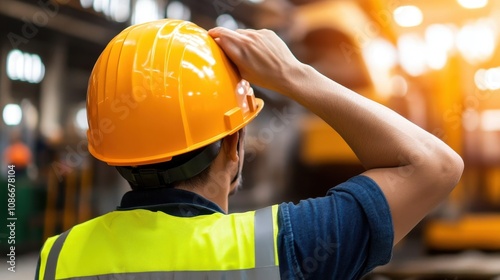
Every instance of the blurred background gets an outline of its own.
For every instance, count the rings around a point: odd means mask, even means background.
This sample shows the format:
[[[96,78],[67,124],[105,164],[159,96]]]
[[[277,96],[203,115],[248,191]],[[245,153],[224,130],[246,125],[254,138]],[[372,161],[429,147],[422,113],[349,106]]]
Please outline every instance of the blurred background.
[[[231,28],[268,28],[277,32],[300,60],[311,65],[330,78],[393,109],[447,143],[465,159],[466,167],[463,178],[449,200],[423,221],[395,250],[393,260],[389,265],[377,269],[366,279],[500,279],[500,0],[326,0],[37,0],[0,0],[0,146],[1,156],[0,221],[7,220],[7,164],[16,165],[16,242],[17,274],[8,272],[6,261],[8,232],[4,226],[0,227],[0,279],[29,279],[33,277],[38,252],[45,239],[93,217],[113,210],[129,187],[113,168],[97,161],[88,154],[85,135],[87,127],[85,105],[87,81],[94,63],[109,40],[128,25],[169,17],[192,21],[207,29],[216,26]],[[257,88],[255,93],[266,101],[263,113],[250,125],[246,141],[246,158],[243,189],[231,199],[230,211],[243,211],[270,204],[324,195],[329,188],[363,171],[356,157],[340,137],[322,121],[297,104],[273,92]]]

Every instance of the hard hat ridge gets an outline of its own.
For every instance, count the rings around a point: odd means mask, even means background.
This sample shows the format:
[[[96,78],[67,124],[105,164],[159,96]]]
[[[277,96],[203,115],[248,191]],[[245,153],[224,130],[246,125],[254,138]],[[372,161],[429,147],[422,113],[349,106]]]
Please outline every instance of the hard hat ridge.
[[[114,166],[137,166],[168,161],[173,157],[201,148],[215,142],[245,126],[259,113],[263,106],[262,100],[255,98],[249,84],[241,78],[238,72],[216,43],[203,28],[186,21],[165,19],[129,27],[112,39],[96,62],[89,81],[87,100],[87,112],[89,125],[88,136],[90,153],[97,158]]]

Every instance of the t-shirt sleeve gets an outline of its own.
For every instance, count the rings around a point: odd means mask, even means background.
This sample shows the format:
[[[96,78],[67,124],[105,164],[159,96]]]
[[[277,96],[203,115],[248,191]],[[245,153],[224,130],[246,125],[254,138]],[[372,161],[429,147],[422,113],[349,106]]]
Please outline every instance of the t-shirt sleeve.
[[[284,203],[279,206],[278,219],[279,226],[278,241],[278,251],[280,262],[281,279],[285,280],[292,279],[358,279],[378,266],[387,263],[391,260],[394,234],[389,206],[382,192],[376,183],[368,177],[359,175],[329,190],[326,197],[303,200],[297,204],[289,203]]]

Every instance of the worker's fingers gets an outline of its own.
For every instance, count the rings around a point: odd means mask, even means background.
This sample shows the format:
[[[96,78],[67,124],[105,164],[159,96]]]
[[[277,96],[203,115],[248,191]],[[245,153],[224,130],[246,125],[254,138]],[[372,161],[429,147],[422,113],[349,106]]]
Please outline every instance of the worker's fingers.
[[[240,29],[235,31],[220,27],[209,30],[209,35],[213,37],[226,54],[238,68],[242,77],[255,84],[272,89],[276,89],[280,87],[279,82],[284,81],[283,77],[291,68],[297,67],[298,62],[286,45],[273,31],[267,30],[262,30]]]
[[[221,27],[216,27],[209,30],[208,31],[209,35],[213,37],[215,40],[215,38],[226,37],[233,37],[237,38],[239,37],[239,33],[236,31],[231,30],[227,28]]]
[[[223,50],[229,58],[235,62],[239,60],[242,55],[241,50],[242,41],[244,40],[244,36],[235,31],[226,28],[220,27],[216,27],[208,31],[209,35],[213,37],[216,42]]]
[[[248,34],[250,32],[256,32],[259,30],[251,29],[238,29],[234,31],[241,34]]]

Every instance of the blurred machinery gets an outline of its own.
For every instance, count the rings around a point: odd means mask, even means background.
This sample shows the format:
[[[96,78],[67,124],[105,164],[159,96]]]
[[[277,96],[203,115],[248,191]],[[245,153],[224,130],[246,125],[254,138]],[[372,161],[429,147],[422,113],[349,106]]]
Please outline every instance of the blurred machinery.
[[[430,219],[424,223],[423,238],[429,251],[452,251],[469,249],[490,250],[500,250],[500,152],[500,86],[499,81],[500,49],[497,43],[498,39],[500,3],[484,1],[443,1],[422,2],[415,5],[410,1],[399,1],[397,5],[389,1],[374,1],[357,2],[353,1],[317,1],[299,6],[296,10],[294,21],[300,26],[292,27],[297,54],[301,60],[310,64],[329,77],[368,97],[387,105],[440,138],[461,154],[466,161],[466,171],[462,180],[446,205]],[[300,151],[300,160],[317,171],[320,166],[337,165],[332,170],[338,170],[357,163],[357,159],[339,136],[317,118],[311,117],[305,121],[302,131],[303,139]],[[351,172],[342,172],[348,177],[358,170],[353,167]]]
[[[297,35],[291,43],[298,57],[331,78],[366,96],[390,107],[443,140],[463,156],[466,166],[463,178],[446,203],[422,223],[410,238],[416,238],[426,252],[453,253],[474,250],[498,252],[500,248],[500,51],[497,34],[500,29],[500,3],[484,1],[401,1],[395,2],[374,0],[355,3],[355,1],[317,1],[297,7],[294,20],[299,26],[292,27],[292,34]],[[317,117],[310,116],[305,119],[300,131],[302,139],[299,151],[300,170],[313,175],[319,185],[343,180],[359,172],[358,161],[350,149],[339,136]],[[384,275],[394,279],[422,279],[441,279],[458,275],[467,279],[491,279],[500,274],[500,259],[471,254],[425,259],[415,262],[397,261],[410,251],[423,249],[414,247],[415,241],[406,241],[398,248],[406,253],[396,253],[394,264],[378,271],[379,275]],[[295,191],[300,197],[321,195],[320,191],[299,191],[304,185],[312,182],[301,179],[302,174],[293,182],[298,182]]]

